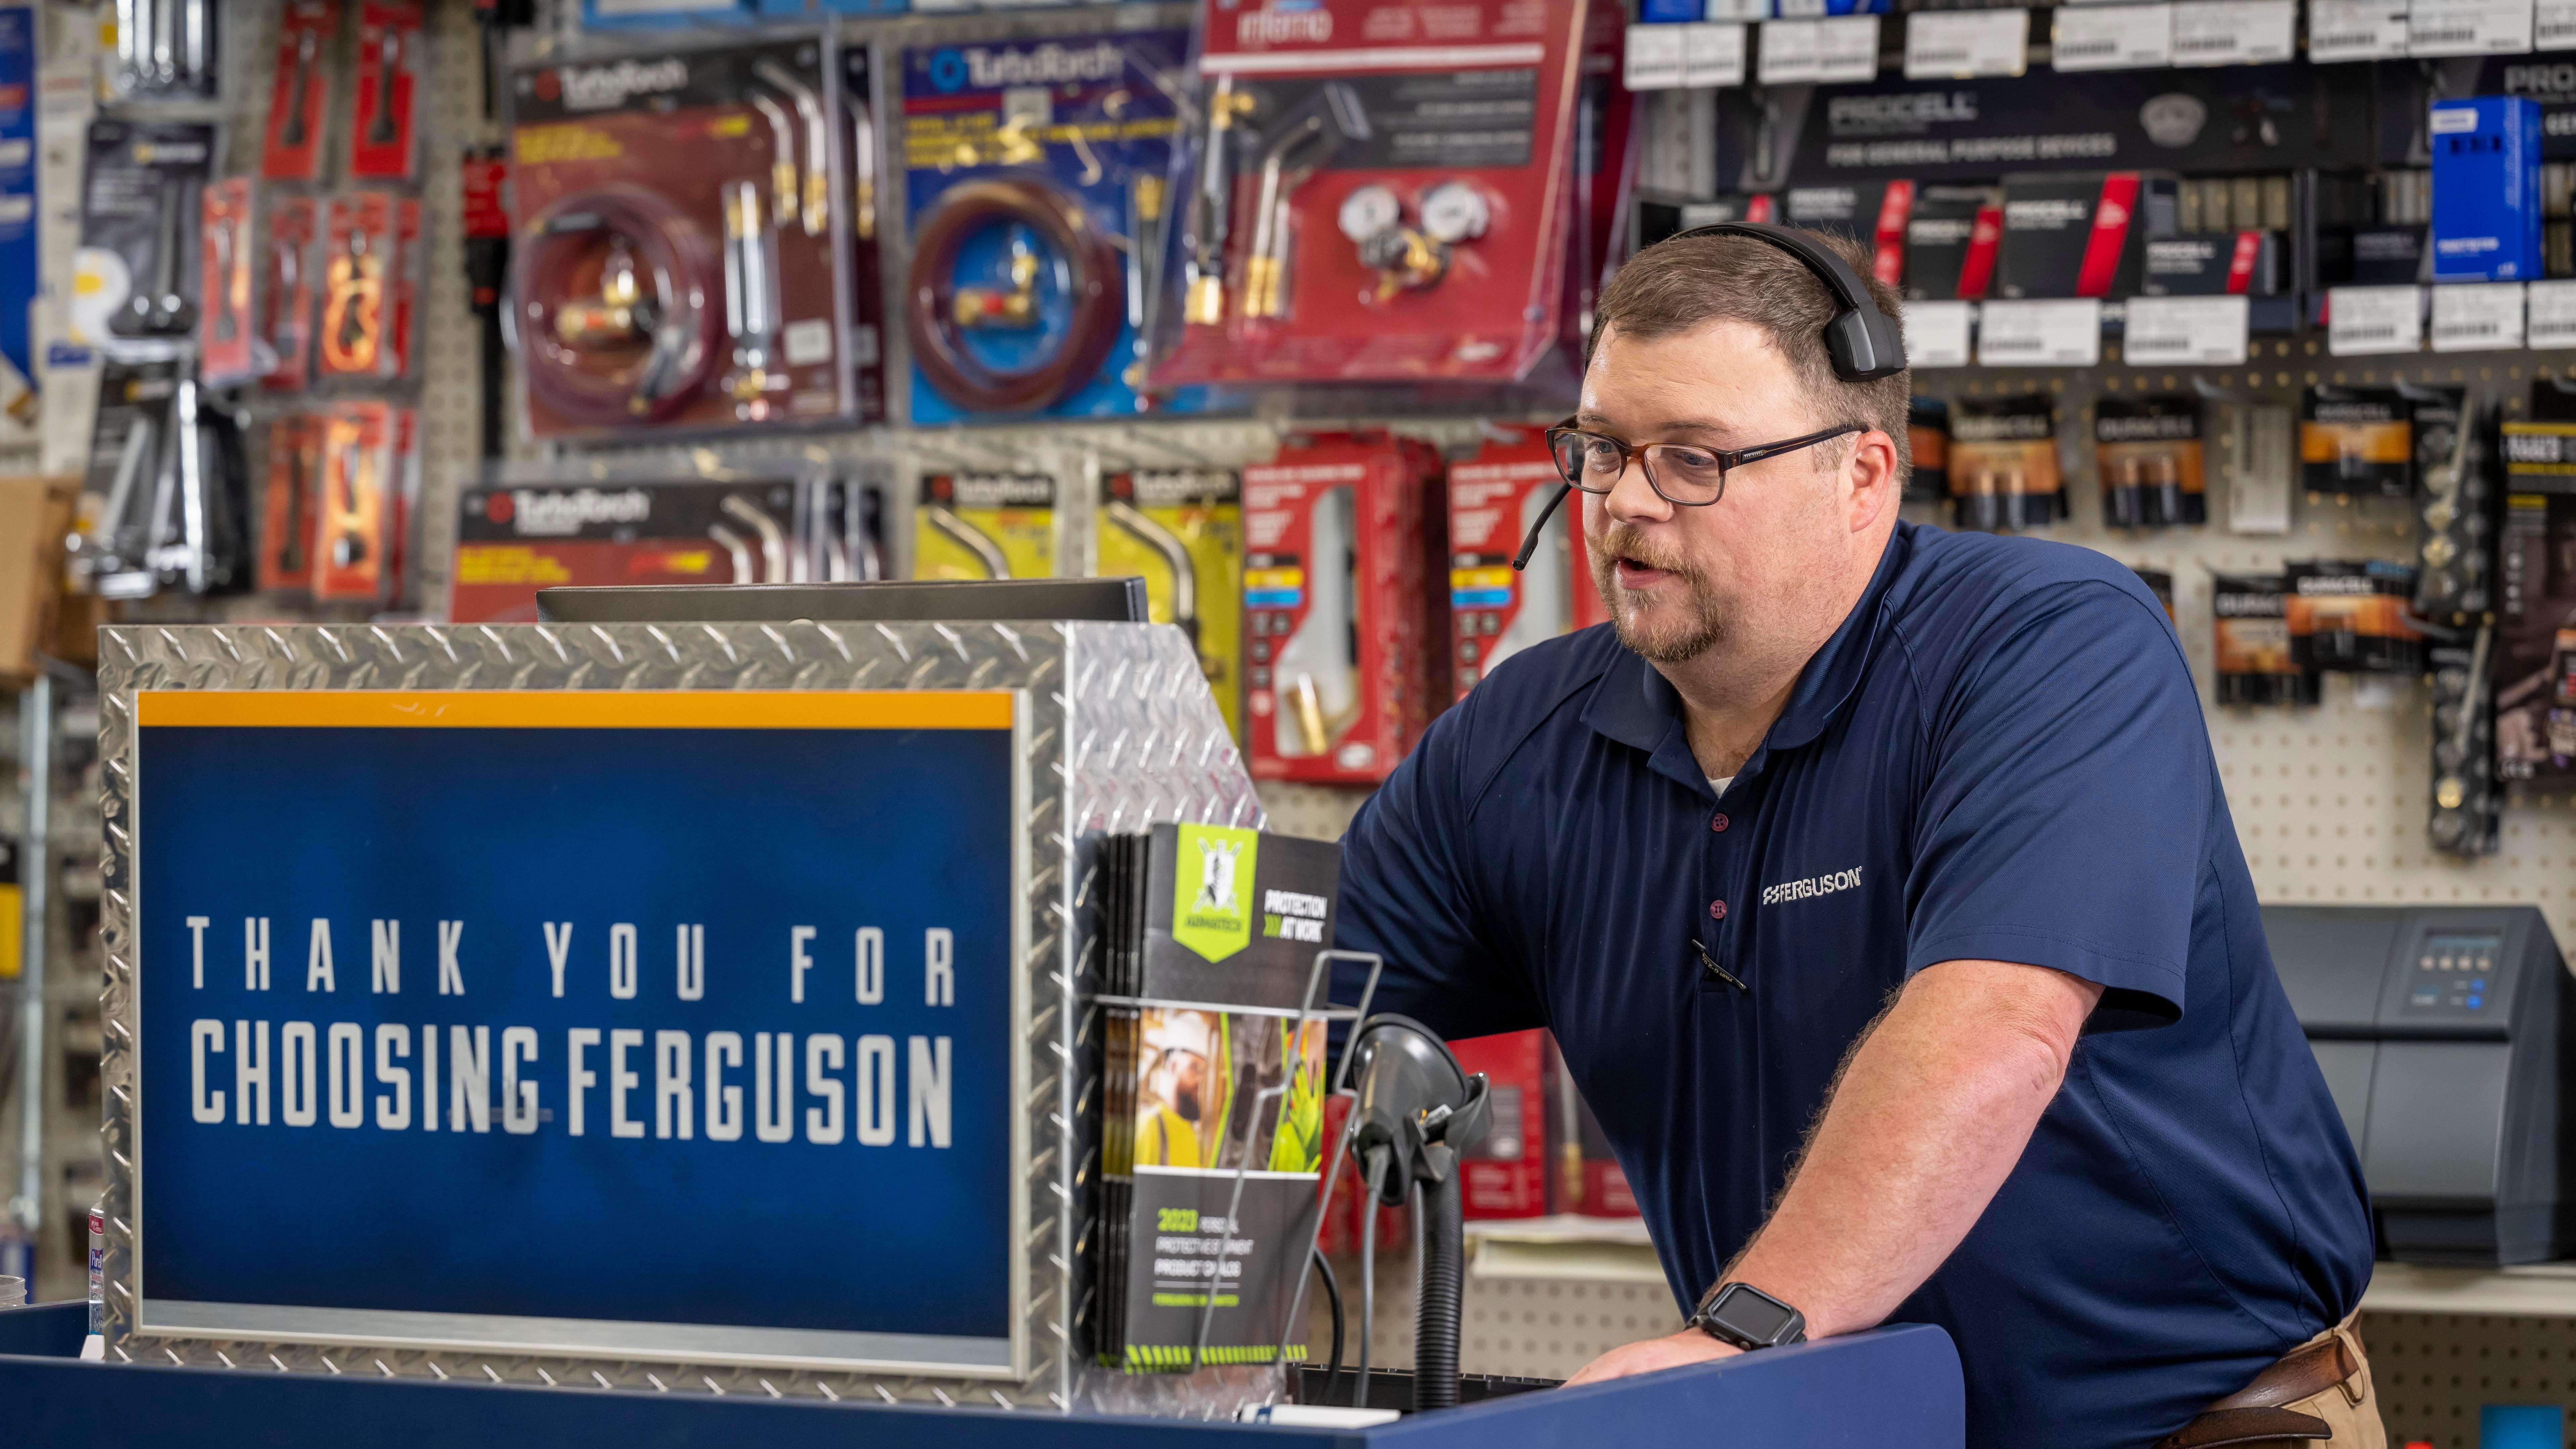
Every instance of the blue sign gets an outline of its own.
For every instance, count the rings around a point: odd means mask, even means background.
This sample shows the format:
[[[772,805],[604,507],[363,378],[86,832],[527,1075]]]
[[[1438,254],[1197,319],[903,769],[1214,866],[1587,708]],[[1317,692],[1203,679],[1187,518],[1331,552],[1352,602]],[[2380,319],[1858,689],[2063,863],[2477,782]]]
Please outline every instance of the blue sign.
[[[139,1058],[137,1271],[141,1331],[1011,1374],[1019,1361],[1018,1122],[1018,896],[1025,874],[1015,696],[1007,692],[145,692],[139,696],[136,788]]]

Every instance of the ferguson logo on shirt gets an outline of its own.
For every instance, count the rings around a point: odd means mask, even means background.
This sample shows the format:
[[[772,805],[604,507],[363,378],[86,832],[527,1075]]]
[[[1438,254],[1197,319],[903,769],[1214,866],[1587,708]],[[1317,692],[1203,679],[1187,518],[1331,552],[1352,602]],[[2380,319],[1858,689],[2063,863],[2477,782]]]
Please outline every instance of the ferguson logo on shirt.
[[[1763,906],[1857,888],[1862,884],[1862,868],[1856,867],[1841,871],[1765,887],[1760,898]]]

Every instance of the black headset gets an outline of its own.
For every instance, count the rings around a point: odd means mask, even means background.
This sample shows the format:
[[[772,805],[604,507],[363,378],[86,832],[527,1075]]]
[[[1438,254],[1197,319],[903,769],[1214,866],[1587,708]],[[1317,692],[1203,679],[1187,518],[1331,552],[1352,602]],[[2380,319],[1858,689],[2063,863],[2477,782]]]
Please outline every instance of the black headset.
[[[1680,232],[1655,245],[1697,237],[1739,236],[1777,248],[1801,262],[1832,294],[1839,310],[1822,330],[1832,369],[1840,380],[1857,383],[1880,379],[1903,371],[1907,367],[1899,325],[1879,309],[1865,284],[1844,258],[1798,230],[1761,223],[1727,221]],[[1532,525],[1514,561],[1515,570],[1525,569],[1544,527],[1573,485],[1565,484]]]

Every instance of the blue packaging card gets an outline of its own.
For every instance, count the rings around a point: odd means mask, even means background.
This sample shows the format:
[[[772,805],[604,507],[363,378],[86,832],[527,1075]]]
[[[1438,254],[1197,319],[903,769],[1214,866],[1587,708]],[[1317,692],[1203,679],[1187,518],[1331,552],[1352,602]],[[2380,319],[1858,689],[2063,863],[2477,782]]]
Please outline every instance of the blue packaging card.
[[[2555,1406],[2506,1406],[2489,1405],[2481,1407],[2478,1449],[2564,1449],[2564,1410]]]
[[[582,0],[581,19],[584,30],[635,30],[683,28],[695,25],[727,25],[749,23],[757,19],[753,6],[742,0]]]
[[[2429,121],[2433,180],[2432,253],[2435,282],[2496,282],[2529,280],[2541,276],[2540,109],[2535,100],[2513,96],[2483,96],[2437,102],[2431,109]]]
[[[982,43],[960,42],[910,48],[902,54],[902,151],[909,236],[917,240],[947,205],[983,182],[1011,182],[1028,195],[1071,199],[1113,244],[1125,303],[1117,334],[1091,378],[1047,407],[1022,412],[990,412],[944,394],[914,358],[909,413],[916,424],[1021,419],[1034,416],[1115,417],[1208,411],[1221,396],[1205,387],[1140,394],[1146,342],[1138,327],[1159,274],[1173,156],[1181,130],[1170,95],[1188,82],[1189,31],[1167,28]],[[965,232],[941,277],[924,272],[903,286],[905,308],[924,307],[920,292],[953,299],[937,305],[938,321],[973,364],[999,377],[1033,372],[1081,341],[1070,335],[1075,314],[1070,265],[1033,227],[1000,219]],[[955,323],[960,294],[992,301],[984,320]],[[1021,291],[1023,272],[1033,292],[1018,312],[1005,306]]]
[[[24,380],[36,377],[29,337],[29,310],[39,288],[34,100],[35,92],[36,14],[33,5],[0,5],[0,353]]]
[[[1641,0],[1637,16],[1641,23],[1679,23],[1696,22],[1704,19],[1704,0]]]

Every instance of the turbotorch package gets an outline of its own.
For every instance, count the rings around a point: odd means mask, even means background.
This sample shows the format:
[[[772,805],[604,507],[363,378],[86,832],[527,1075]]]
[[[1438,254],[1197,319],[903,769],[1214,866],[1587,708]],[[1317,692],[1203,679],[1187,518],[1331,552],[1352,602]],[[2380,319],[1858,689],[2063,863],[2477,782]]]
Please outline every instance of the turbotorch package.
[[[1030,473],[939,473],[922,475],[914,519],[913,578],[967,580],[1053,577],[1060,573],[1058,483],[1053,475]]]
[[[1527,529],[1562,491],[1565,483],[1542,434],[1535,430],[1499,430],[1468,460],[1451,464],[1448,473],[1449,576],[1455,693],[1460,698],[1512,653],[1548,638],[1608,619],[1591,576],[1582,538],[1580,499],[1570,499],[1521,572],[1511,566]]]
[[[1158,382],[1511,380],[1523,376],[1559,339],[1571,195],[1572,122],[1584,7],[1576,0],[1465,0],[1452,4],[1379,4],[1364,0],[1322,0],[1295,10],[1214,0],[1205,7],[1200,70],[1207,78],[1206,129],[1184,174],[1178,336],[1154,372]]]
[[[1098,500],[1097,571],[1101,577],[1140,576],[1146,581],[1150,616],[1155,622],[1177,624],[1192,639],[1204,674],[1234,738],[1242,739],[1242,533],[1240,477],[1229,470],[1134,470],[1103,473]]]
[[[523,382],[525,435],[534,440],[825,424],[853,416],[850,359],[841,343],[849,325],[834,140],[839,67],[830,36],[785,36],[543,62],[511,76],[514,214],[521,221],[512,259],[512,309]]]
[[[814,478],[795,470],[767,474],[737,465],[713,470],[713,476],[689,476],[685,459],[677,467],[642,459],[617,463],[509,463],[488,465],[483,477],[458,491],[454,558],[447,615],[453,623],[535,622],[538,590],[556,586],[801,582],[820,576],[812,567]]]
[[[1150,29],[1022,41],[915,46],[902,57],[904,189],[911,253],[901,300],[913,360],[909,414],[916,424],[1037,416],[1108,417],[1203,408],[1204,389],[1156,395],[1145,389],[1148,310],[1160,292],[1173,148],[1190,36],[1183,29]]]
[[[1948,473],[1954,517],[1960,528],[2015,530],[2048,525],[2066,516],[2067,508],[2053,406],[2047,397],[2034,395],[1988,401],[1956,401],[1951,405]]]
[[[2094,403],[2095,453],[2106,527],[2135,529],[2200,524],[2206,522],[2202,417],[2196,396],[2170,394],[2133,397],[2105,395]]]
[[[1483,1138],[1460,1156],[1462,1214],[1469,1220],[1537,1218],[1548,1214],[1548,1161],[1546,1152],[1545,1061],[1549,1038],[1545,1031],[1535,1029],[1452,1042],[1450,1047],[1463,1071],[1483,1074],[1488,1082],[1489,1125]]]
[[[1439,475],[1438,456],[1422,443],[1371,433],[1317,435],[1285,447],[1273,462],[1247,468],[1244,475],[1245,597],[1249,638],[1248,746],[1254,778],[1369,785],[1384,780],[1416,740],[1431,715],[1431,643],[1425,631],[1422,531],[1425,488]]]

